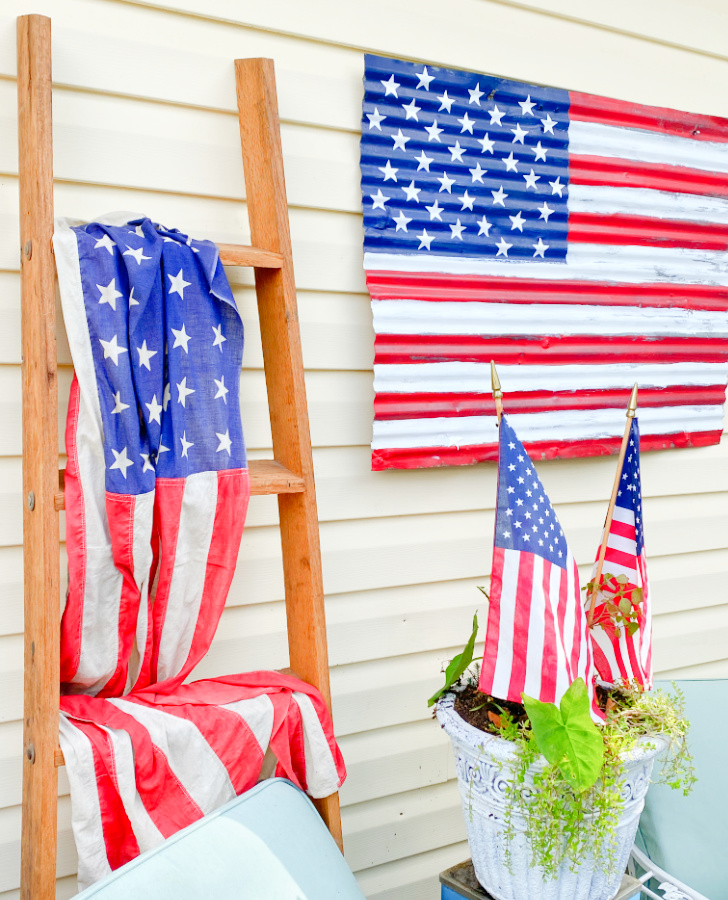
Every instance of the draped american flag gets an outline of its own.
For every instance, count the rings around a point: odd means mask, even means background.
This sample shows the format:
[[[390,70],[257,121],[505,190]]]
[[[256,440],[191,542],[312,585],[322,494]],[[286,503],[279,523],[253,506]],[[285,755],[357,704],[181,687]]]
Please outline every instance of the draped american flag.
[[[632,422],[624,460],[619,477],[619,485],[612,521],[610,525],[602,574],[604,594],[598,595],[592,631],[595,664],[600,676],[605,682],[636,681],[648,690],[652,685],[652,619],[644,539],[644,526],[642,508],[640,463],[640,432],[636,416]],[[631,636],[623,623],[617,632],[604,604],[605,597],[613,596],[618,586],[615,579],[626,578],[623,591],[627,600],[632,599],[632,590],[637,587],[641,592],[641,602],[632,606],[638,627]],[[596,564],[592,578],[596,575]]]
[[[93,224],[57,222],[54,244],[65,323],[75,368],[66,427],[65,500],[69,587],[61,628],[61,741],[71,789],[73,829],[78,851],[80,887],[92,883],[257,783],[268,749],[277,761],[276,770],[317,798],[334,794],[346,775],[326,704],[318,690],[293,677],[274,672],[236,674],[182,684],[210,649],[235,571],[250,490],[239,402],[243,326],[215,244],[118,213]]]
[[[466,72],[367,55],[361,145],[365,267],[372,303],[375,333],[375,414],[372,447],[373,469],[463,464],[496,458],[497,434],[487,363],[496,360],[515,425],[533,456],[585,456],[617,452],[631,385],[639,381],[644,449],[717,443],[722,432],[728,344],[728,120],[644,106]]]
[[[499,438],[498,488],[491,583],[485,644],[479,683],[479,690],[498,698],[521,703],[522,692],[545,702],[558,703],[570,684],[579,677],[584,679],[591,699],[593,717],[603,719],[596,703],[593,661],[576,564],[559,521],[527,452],[504,414],[501,420]]]

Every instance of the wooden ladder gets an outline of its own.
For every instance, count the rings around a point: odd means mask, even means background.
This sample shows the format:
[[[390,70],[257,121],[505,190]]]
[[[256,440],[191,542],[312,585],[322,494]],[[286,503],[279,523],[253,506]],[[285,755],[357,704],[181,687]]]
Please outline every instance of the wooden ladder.
[[[58,513],[64,506],[62,470],[59,474],[55,289],[55,269],[51,241],[54,225],[53,187],[51,39],[50,18],[28,14],[17,21],[18,74],[20,229],[21,236],[25,646],[21,885],[22,900],[52,900],[55,896],[57,832],[57,766],[64,764],[58,741],[59,687],[60,542]],[[278,494],[290,665],[295,674],[317,687],[331,708],[322,574],[312,458],[282,156],[273,61],[265,58],[234,61],[243,159],[252,246],[220,245],[220,258],[225,265],[254,267],[274,459],[250,461],[252,494]],[[333,836],[342,845],[338,793],[314,802]]]

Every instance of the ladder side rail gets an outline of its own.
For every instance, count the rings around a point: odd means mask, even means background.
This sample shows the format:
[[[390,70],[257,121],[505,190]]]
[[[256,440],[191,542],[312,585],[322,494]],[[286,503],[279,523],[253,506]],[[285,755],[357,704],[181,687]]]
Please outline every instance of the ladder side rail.
[[[55,896],[57,831],[57,771],[54,758],[58,742],[59,693],[59,633],[60,587],[59,524],[54,502],[58,486],[58,430],[54,263],[51,248],[53,229],[53,170],[50,18],[30,14],[17,20],[21,279],[24,536],[24,641],[25,645],[21,875],[21,900],[53,900]]]
[[[330,709],[331,703],[322,571],[312,455],[295,285],[273,60],[267,59],[248,59],[235,61],[242,153],[252,244],[282,256],[281,268],[255,269],[255,277],[274,455],[277,461],[304,480],[305,492],[278,495],[282,547],[290,666],[303,679],[318,688]],[[315,803],[336,841],[342,844],[338,793]]]

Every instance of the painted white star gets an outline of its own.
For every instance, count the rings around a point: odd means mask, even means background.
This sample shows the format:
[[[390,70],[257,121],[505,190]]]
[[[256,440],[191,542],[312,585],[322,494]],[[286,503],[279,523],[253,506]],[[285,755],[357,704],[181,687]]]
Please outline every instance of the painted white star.
[[[535,257],[539,256],[543,259],[545,251],[549,249],[549,245],[544,243],[540,236],[537,243],[532,245],[535,251],[533,255]]]
[[[111,412],[112,414],[116,414],[120,413],[124,410],[129,408],[129,405],[122,402],[120,396],[120,391],[114,394],[115,405]]]
[[[511,230],[517,229],[522,232],[523,230],[523,225],[526,221],[519,210],[515,216],[509,216],[512,223]]]
[[[380,80],[385,90],[385,97],[391,94],[396,98],[398,98],[397,90],[400,86],[400,84],[395,82],[394,75],[391,75],[389,80]]]
[[[530,101],[530,93],[527,97],[526,101],[519,101],[519,104],[521,107],[523,115],[533,115],[532,109],[537,105]]]
[[[419,157],[414,157],[418,162],[418,167],[417,171],[424,169],[429,172],[429,165],[433,162],[433,158],[427,157],[423,150]]]
[[[505,114],[498,109],[496,104],[493,109],[488,111],[491,119],[491,124],[495,124],[502,125],[501,120]]]
[[[477,162],[475,167],[468,170],[470,171],[471,177],[473,183],[478,182],[482,184],[483,180],[482,176],[486,174],[487,170],[481,167],[479,162]]]
[[[171,282],[169,290],[169,294],[176,293],[183,299],[184,289],[192,283],[190,283],[185,281],[183,277],[183,271],[181,268],[177,276],[167,275]]]
[[[442,221],[441,215],[443,208],[439,206],[437,198],[432,205],[426,207],[430,215],[430,220],[439,219],[437,220]]]
[[[532,189],[537,190],[536,183],[540,178],[540,176],[535,174],[533,169],[531,169],[530,174],[526,175],[524,173],[523,177],[526,183],[527,189]]]
[[[402,230],[407,232],[407,225],[413,220],[405,216],[403,211],[400,209],[399,216],[392,218],[396,224],[396,231]]]
[[[129,304],[130,308],[132,306],[139,305],[139,301],[134,298],[134,288],[132,288],[130,292],[129,300]]]
[[[466,148],[461,148],[458,140],[456,144],[448,149],[451,154],[451,162],[457,161],[462,163],[463,159],[462,158],[464,153],[466,152]]]
[[[141,346],[136,349],[139,355],[139,367],[146,367],[150,372],[151,370],[150,361],[153,356],[157,354],[158,351],[148,350],[146,339]]]
[[[226,451],[230,457],[231,453],[231,446],[232,442],[229,435],[229,428],[224,434],[216,433],[216,435],[220,442],[216,452]]]
[[[548,182],[552,188],[552,195],[557,193],[559,197],[563,197],[563,188],[566,186],[560,183],[560,177],[556,177],[558,178],[554,181]]]
[[[385,182],[390,179],[397,183],[396,173],[399,170],[391,166],[391,162],[387,160],[385,167],[378,167],[383,174]]]
[[[535,154],[535,161],[546,161],[547,148],[543,147],[540,141],[539,141],[536,146],[532,148]]]
[[[528,135],[528,131],[524,129],[523,130],[518,122],[515,129],[511,129],[511,131],[514,135],[512,143],[519,142],[524,145],[524,138]]]
[[[517,172],[517,165],[518,161],[516,160],[512,151],[507,158],[506,156],[503,160],[506,166],[506,171],[512,171]]]
[[[222,345],[227,339],[222,333],[222,325],[221,323],[218,327],[212,326],[213,331],[215,336],[212,347],[218,346],[220,347],[220,351],[222,354]]]
[[[226,388],[224,382],[224,374],[220,380],[214,379],[215,383],[217,387],[217,392],[213,399],[217,399],[222,398],[226,404],[227,403],[226,396],[229,392],[229,389]]]
[[[445,171],[442,176],[437,179],[441,183],[441,187],[439,192],[447,191],[449,193],[453,192],[451,190],[452,186],[455,182],[455,180],[448,177]]]
[[[369,130],[375,128],[381,131],[381,122],[388,118],[384,115],[381,115],[375,106],[374,113],[368,113],[367,116],[369,120]]]
[[[449,114],[451,112],[451,108],[453,103],[454,103],[454,99],[448,97],[446,90],[443,94],[437,98],[440,100],[441,104],[438,111],[446,110]]]
[[[412,180],[409,187],[402,187],[401,189],[405,194],[408,202],[414,201],[419,203],[419,194],[421,190],[415,186],[414,180]]]
[[[505,200],[509,195],[504,192],[502,184],[497,191],[491,191],[493,198],[493,205],[499,205],[505,207]]]
[[[466,190],[461,198],[461,211],[464,211],[466,208],[473,212],[473,205],[475,201],[476,197],[471,197]]]
[[[115,462],[110,465],[108,469],[118,469],[126,480],[127,474],[127,469],[134,464],[132,461],[128,459],[126,446],[120,453],[112,448],[112,452],[115,458]]]
[[[188,458],[188,450],[195,445],[193,442],[188,442],[186,439],[186,430],[180,439],[182,446],[182,452],[181,456],[184,458]]]
[[[108,234],[104,233],[102,237],[96,241],[94,245],[94,249],[101,247],[103,247],[107,249],[109,253],[113,256],[115,244],[110,238]]]
[[[546,120],[541,120],[544,132],[545,133],[549,133],[554,134],[554,128],[557,122],[551,118],[550,114],[547,114]]]
[[[380,209],[385,210],[385,203],[389,201],[392,198],[385,196],[382,192],[380,188],[375,195],[369,195],[373,203],[372,209],[382,208]]]
[[[186,383],[186,377],[184,377],[181,382],[176,385],[178,389],[178,402],[182,404],[182,406],[186,408],[186,397],[191,394],[196,390],[187,388]]]
[[[547,205],[547,204],[544,200],[544,203],[542,207],[538,207],[539,213],[540,213],[539,218],[543,219],[547,222],[549,216],[555,211]]]
[[[189,353],[188,344],[191,338],[186,332],[184,322],[182,328],[178,330],[173,328],[172,329],[175,339],[172,350],[173,349],[181,346],[187,354]]]
[[[469,103],[473,104],[474,103],[480,107],[480,98],[484,96],[484,92],[480,90],[479,84],[476,84],[476,87],[473,89],[467,89],[470,96]]]
[[[163,402],[163,409],[166,411],[168,405],[171,400],[171,390],[170,385],[168,382],[165,386],[164,390],[162,404]]]
[[[501,256],[508,257],[508,251],[513,245],[506,242],[504,238],[501,238],[501,241],[496,244],[498,248],[497,256]]]
[[[161,414],[164,408],[164,407],[157,402],[155,393],[151,403],[144,403],[149,412],[148,420],[149,424],[156,422],[161,425]]]
[[[111,341],[105,341],[101,338],[100,341],[104,349],[104,359],[110,358],[113,360],[114,364],[118,366],[118,361],[120,353],[126,353],[129,351],[125,348],[119,347],[117,341],[117,335],[114,335]]]
[[[492,156],[495,142],[489,138],[489,134],[486,133],[483,138],[477,140],[482,146],[481,153],[489,152]]]
[[[151,454],[147,453],[139,453],[144,462],[143,468],[142,470],[142,474],[149,470],[154,471],[154,467],[150,459]]]
[[[425,66],[422,73],[416,73],[419,80],[417,88],[424,87],[425,90],[429,91],[429,86],[432,81],[436,79],[428,74],[427,67]]]
[[[462,236],[462,232],[465,230],[465,226],[462,225],[458,217],[456,224],[452,224],[449,226],[451,229],[451,239],[456,239],[463,240]]]
[[[397,135],[390,135],[394,142],[393,151],[399,149],[406,153],[406,149],[405,145],[410,138],[406,136],[402,133],[401,129],[398,129]]]
[[[489,230],[493,224],[488,222],[486,217],[484,215],[481,220],[478,220],[479,229],[478,236],[484,235],[487,236],[489,235]]]
[[[96,286],[101,295],[98,301],[100,305],[107,304],[111,306],[112,310],[116,311],[116,299],[121,297],[124,295],[117,291],[115,285],[115,279],[112,279],[110,283],[105,287],[98,284]]]
[[[473,134],[473,127],[477,120],[470,119],[466,111],[464,117],[458,119],[458,121],[461,125],[461,134],[467,131],[471,134]]]
[[[129,255],[140,265],[143,260],[148,260],[152,258],[143,255],[143,247],[135,249],[132,248],[127,245],[127,250],[122,254],[125,256]]]
[[[440,142],[440,138],[439,136],[443,131],[444,129],[438,127],[436,118],[430,126],[425,126],[425,131],[427,131],[429,136],[427,142],[435,140]]]
[[[434,238],[434,236],[429,235],[424,228],[423,231],[420,235],[417,235],[420,241],[418,249],[426,248],[429,252],[430,246]]]
[[[416,121],[418,121],[417,113],[422,109],[416,105],[415,100],[413,97],[409,104],[402,104],[403,109],[405,112],[407,120],[412,118]]]

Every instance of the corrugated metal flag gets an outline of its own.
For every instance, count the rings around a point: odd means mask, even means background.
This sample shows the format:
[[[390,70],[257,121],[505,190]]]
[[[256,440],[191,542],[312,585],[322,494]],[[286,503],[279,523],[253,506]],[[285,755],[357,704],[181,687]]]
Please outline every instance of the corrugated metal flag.
[[[67,462],[65,488],[69,590],[61,626],[61,742],[71,788],[72,823],[79,856],[79,883],[83,888],[255,784],[268,747],[278,760],[277,771],[319,798],[335,792],[346,774],[328,711],[319,691],[298,679],[275,672],[256,672],[182,684],[209,649],[222,613],[236,565],[250,489],[239,403],[239,383],[243,346],[243,326],[215,245],[119,214],[91,224],[58,222],[54,243],[65,323],[75,368],[66,429]]]
[[[644,526],[642,508],[640,463],[640,432],[637,418],[633,418],[625,457],[622,467],[613,516],[609,531],[602,573],[603,588],[594,611],[594,626],[591,631],[595,664],[601,678],[607,682],[636,681],[648,690],[652,684],[652,619],[644,538]],[[633,628],[627,623],[616,623],[605,604],[607,600],[615,601],[620,597],[631,604],[629,615]],[[596,563],[592,578],[596,576]]]
[[[365,264],[375,327],[375,413],[372,452],[373,469],[465,464],[497,457],[497,436],[487,363],[496,360],[513,420],[533,456],[588,456],[618,451],[625,404],[634,381],[640,384],[643,449],[716,444],[722,432],[728,352],[728,120],[647,107],[493,77],[367,55],[361,145]]]
[[[479,684],[480,691],[498,698],[521,703],[522,692],[541,701],[558,704],[571,683],[579,677],[584,679],[591,699],[594,718],[603,719],[596,703],[592,652],[580,588],[578,570],[559,521],[529,456],[505,415],[501,419],[499,438],[498,488],[491,583],[485,644]]]

